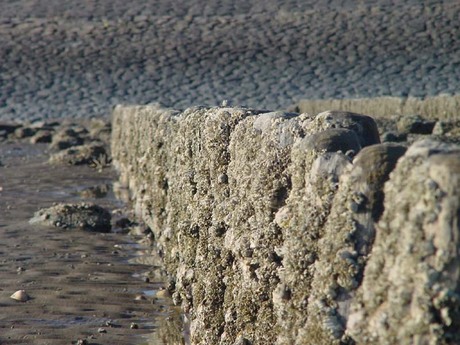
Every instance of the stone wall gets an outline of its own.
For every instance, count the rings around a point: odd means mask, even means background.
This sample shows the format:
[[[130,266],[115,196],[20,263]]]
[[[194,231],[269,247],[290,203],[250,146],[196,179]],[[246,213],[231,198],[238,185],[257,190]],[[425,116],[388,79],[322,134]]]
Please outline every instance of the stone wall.
[[[182,307],[190,320],[191,343],[196,344],[415,344],[458,342],[459,307],[458,266],[460,198],[460,146],[428,137],[412,144],[380,143],[377,125],[371,117],[345,112],[326,112],[316,115],[260,111],[246,108],[204,107],[188,108],[184,112],[152,106],[117,106],[113,114],[112,153],[122,184],[130,189],[136,212],[153,230],[157,248],[174,283],[173,300]]]

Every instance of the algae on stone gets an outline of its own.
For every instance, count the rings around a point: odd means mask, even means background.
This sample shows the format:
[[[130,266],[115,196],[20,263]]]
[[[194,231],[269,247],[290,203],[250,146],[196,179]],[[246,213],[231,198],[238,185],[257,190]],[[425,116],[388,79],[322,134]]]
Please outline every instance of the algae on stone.
[[[78,204],[60,204],[47,208],[42,209],[36,212],[29,222],[32,224],[42,224],[67,229],[81,229],[89,231],[102,232],[110,232],[111,228],[111,215],[109,211],[97,205],[90,203],[82,203]]]

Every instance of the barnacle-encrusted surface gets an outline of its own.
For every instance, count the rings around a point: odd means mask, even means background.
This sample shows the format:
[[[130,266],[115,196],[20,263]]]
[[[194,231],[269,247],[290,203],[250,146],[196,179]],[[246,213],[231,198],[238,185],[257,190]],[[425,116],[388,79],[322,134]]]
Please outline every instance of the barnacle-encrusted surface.
[[[109,232],[111,229],[111,216],[109,211],[97,205],[90,203],[81,203],[79,204],[60,204],[39,210],[35,213],[33,218],[29,219],[31,224],[37,223],[67,229],[72,229],[77,228],[90,231],[105,232]]]
[[[129,187],[138,215],[144,219],[154,232],[157,248],[172,279],[173,300],[190,316],[191,343],[196,344],[335,344],[404,343],[414,322],[399,300],[386,300],[386,294],[408,298],[404,291],[418,291],[415,305],[421,310],[434,307],[440,310],[416,324],[416,330],[429,329],[431,339],[447,339],[450,326],[460,321],[454,313],[456,290],[454,250],[450,247],[456,240],[458,225],[455,220],[458,210],[454,200],[459,194],[458,180],[451,180],[456,166],[458,146],[442,144],[414,144],[405,155],[406,146],[380,143],[376,125],[372,118],[358,114],[330,111],[316,116],[225,107],[195,107],[180,111],[153,106],[121,107],[115,109],[113,116],[112,152],[122,185]],[[436,265],[437,275],[429,276],[437,295],[423,295],[422,284],[413,285],[407,281],[421,279],[412,272],[429,273],[421,266]],[[446,248],[431,257],[413,255],[412,248],[430,247],[424,236],[443,239],[433,248]],[[435,191],[441,188],[441,197],[420,189],[416,182],[434,180],[428,184]],[[408,248],[406,256],[399,256],[391,240]],[[381,326],[382,315],[392,315],[393,320]],[[402,311],[389,314],[383,310],[390,307]],[[400,259],[406,262],[404,268],[397,268]],[[424,201],[426,211],[416,212]],[[418,152],[432,151],[421,159]],[[427,235],[416,235],[424,228]],[[447,234],[451,234],[452,241],[445,241]],[[443,152],[452,152],[446,159]],[[437,326],[440,319],[446,326]]]
[[[358,343],[393,344],[457,344],[460,340],[460,335],[458,331],[460,324],[459,271],[459,263],[460,165],[460,147],[429,140],[425,140],[413,144],[398,164],[389,181],[385,186],[385,210],[377,227],[377,233],[371,256],[365,269],[363,282],[353,303],[350,317],[348,321],[348,331]]]

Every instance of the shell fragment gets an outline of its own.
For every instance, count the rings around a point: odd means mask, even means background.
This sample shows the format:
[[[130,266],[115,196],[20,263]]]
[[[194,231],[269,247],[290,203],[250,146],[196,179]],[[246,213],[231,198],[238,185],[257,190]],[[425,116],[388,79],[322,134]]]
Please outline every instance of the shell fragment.
[[[18,290],[13,294],[9,297],[17,301],[24,302],[30,299],[30,298],[27,294],[25,290]]]

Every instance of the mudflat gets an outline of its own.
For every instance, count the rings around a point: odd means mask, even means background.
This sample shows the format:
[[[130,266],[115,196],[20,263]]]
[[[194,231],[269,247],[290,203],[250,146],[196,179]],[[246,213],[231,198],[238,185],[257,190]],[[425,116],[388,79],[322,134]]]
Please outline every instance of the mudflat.
[[[41,208],[50,206],[54,203],[84,202],[94,202],[110,211],[116,219],[124,205],[115,198],[111,188],[114,172],[107,168],[99,172],[87,166],[65,166],[51,167],[47,161],[49,156],[46,144],[4,143],[0,144],[0,187],[0,270],[2,278],[0,282],[0,344],[161,344],[155,329],[158,322],[169,323],[164,320],[172,315],[166,301],[154,297],[163,284],[156,274],[147,244],[140,243],[142,236],[128,235],[115,226],[109,234],[31,224],[28,220]],[[9,297],[17,290],[25,290],[30,299],[24,302],[15,301]]]
[[[460,30],[459,23],[460,3],[454,0],[434,1],[367,0],[359,1],[328,0],[324,1],[276,0],[254,2],[221,0],[212,2],[200,0],[188,1],[84,1],[43,1],[20,0],[1,3],[0,9],[0,118],[25,119],[52,117],[85,117],[109,114],[114,105],[159,102],[168,107],[181,108],[199,104],[215,106],[225,100],[234,105],[243,105],[274,110],[284,108],[302,99],[351,98],[386,96],[413,96],[420,97],[458,93],[460,76]]]

